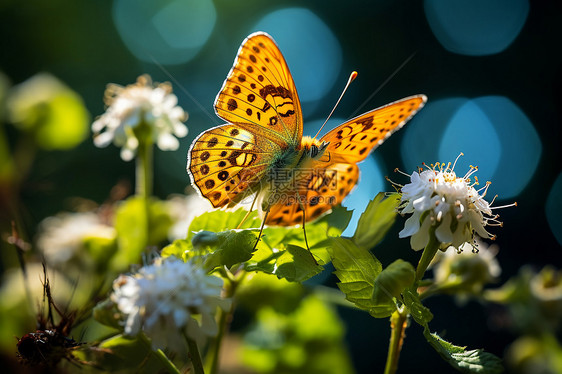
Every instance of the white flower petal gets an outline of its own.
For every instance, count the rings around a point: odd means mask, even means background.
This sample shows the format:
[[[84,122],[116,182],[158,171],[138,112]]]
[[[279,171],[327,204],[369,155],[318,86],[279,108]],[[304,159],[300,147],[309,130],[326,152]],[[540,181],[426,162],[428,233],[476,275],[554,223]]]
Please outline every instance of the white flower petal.
[[[410,177],[410,182],[401,188],[401,198],[400,213],[413,215],[406,220],[404,229],[400,231],[399,236],[404,237],[411,236],[412,249],[422,249],[427,242],[429,234],[422,231],[431,228],[427,220],[430,216],[437,226],[435,231],[436,239],[442,244],[452,243],[457,248],[464,243],[471,241],[475,233],[484,238],[492,237],[485,229],[488,220],[494,219],[489,203],[479,193],[473,186],[470,179],[476,170],[473,166],[463,178],[457,177],[450,164],[438,163],[430,169],[420,172],[413,172]],[[420,228],[418,220],[424,214],[428,214]],[[451,226],[456,227],[455,232],[451,230]]]
[[[442,243],[451,243],[453,240],[453,234],[451,230],[451,226],[452,218],[449,212],[443,216],[443,218],[437,229],[436,227],[435,233],[437,240]]]
[[[193,262],[187,262],[174,258],[158,259],[151,265],[142,267],[133,277],[120,277],[114,283],[114,291],[111,298],[116,304],[120,312],[125,316],[127,323],[127,331],[132,331],[138,326],[137,330],[142,329],[152,340],[153,346],[161,348],[167,347],[173,350],[181,344],[177,344],[179,333],[183,330],[187,331],[188,336],[198,342],[202,342],[206,337],[216,335],[218,329],[214,317],[217,307],[229,307],[230,301],[221,298],[223,282],[221,278],[207,274],[200,264]],[[202,322],[200,324],[191,316],[195,316]]]
[[[136,151],[126,148],[122,148],[120,155],[121,159],[125,161],[129,161],[133,159],[136,153]]]
[[[164,151],[169,150],[175,150],[179,148],[179,142],[176,137],[175,137],[168,133],[163,133],[158,137],[157,142],[158,148]]]
[[[400,238],[404,238],[410,236],[414,234],[419,230],[420,226],[420,217],[421,213],[419,211],[415,211],[413,215],[408,218],[405,223],[405,227],[399,232],[399,236]]]
[[[121,157],[127,161],[135,157],[138,141],[132,129],[136,127],[143,122],[152,127],[153,141],[163,150],[175,150],[179,147],[179,143],[172,134],[178,137],[183,137],[187,135],[187,128],[182,122],[187,116],[181,107],[177,106],[177,96],[173,94],[167,85],[153,86],[149,77],[144,76],[138,78],[137,83],[123,88],[112,84],[105,94],[112,99],[105,113],[92,124],[93,133],[99,133],[105,128],[104,134],[97,135],[94,139],[94,143],[98,146],[104,146],[112,142],[118,147],[129,148],[121,151]]]
[[[428,244],[429,240],[429,228],[431,225],[431,220],[429,215],[424,219],[419,231],[412,235],[410,242],[412,249],[416,250],[420,250],[424,248]]]

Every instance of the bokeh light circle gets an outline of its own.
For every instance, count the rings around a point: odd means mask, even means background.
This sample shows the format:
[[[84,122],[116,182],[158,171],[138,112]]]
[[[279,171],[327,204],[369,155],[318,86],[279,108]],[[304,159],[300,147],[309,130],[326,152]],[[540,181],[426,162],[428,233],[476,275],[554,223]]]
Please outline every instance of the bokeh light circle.
[[[200,50],[207,41],[216,23],[216,12],[212,0],[192,0],[188,1],[174,0],[165,2],[145,0],[116,0],[113,5],[113,19],[120,36],[129,50],[140,60],[153,63],[168,64],[178,64],[187,62],[197,55]]]
[[[531,180],[538,165],[542,152],[542,144],[535,128],[531,122],[523,112],[514,102],[503,96],[486,96],[472,100],[483,111],[494,126],[502,145],[501,156],[498,167],[493,176],[491,190],[498,194],[500,199],[512,198],[520,194]],[[486,138],[489,134],[480,134],[479,139]]]
[[[298,90],[299,98],[304,103],[319,100],[330,90],[339,74],[342,63],[342,52],[340,44],[330,29],[321,19],[308,9],[302,8],[286,8],[270,13],[257,22],[252,31],[264,31],[270,34],[278,44],[288,64]]]
[[[462,151],[464,155],[457,163],[458,167],[455,172],[461,176],[469,169],[470,164],[480,166],[477,177],[483,181],[492,180],[495,172],[498,166],[501,155],[501,144],[494,126],[484,112],[472,101],[468,99],[457,111],[453,116],[443,134],[440,143],[438,153],[438,160],[445,161],[454,161]]]
[[[498,53],[504,50],[510,45],[520,32],[527,18],[529,11],[529,0],[458,0],[454,1],[446,0],[425,0],[424,5],[425,14],[433,33],[444,48],[455,53],[478,56]]]
[[[449,98],[429,102],[423,110],[418,113],[406,128],[401,146],[401,152],[404,164],[408,173],[412,172],[424,162],[429,163],[453,161],[462,151],[465,156],[460,158],[455,170],[459,176],[464,174],[472,164],[479,166],[478,177],[481,183],[491,180],[490,193],[499,195],[499,199],[508,199],[516,196],[524,189],[531,179],[538,164],[542,150],[542,145],[534,126],[517,105],[507,98],[500,96],[486,96],[471,100],[464,98]]]
[[[546,203],[545,211],[548,223],[551,230],[559,244],[562,246],[562,173],[560,173],[552,186],[547,198]]]

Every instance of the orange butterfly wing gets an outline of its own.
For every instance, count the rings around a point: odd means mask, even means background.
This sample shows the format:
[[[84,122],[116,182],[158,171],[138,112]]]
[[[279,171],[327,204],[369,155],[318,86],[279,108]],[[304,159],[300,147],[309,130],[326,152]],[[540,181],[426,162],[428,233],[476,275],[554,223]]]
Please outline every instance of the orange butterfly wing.
[[[272,206],[266,220],[266,224],[284,226],[302,224],[304,212],[306,222],[312,221],[328,211],[334,206],[342,202],[355,186],[359,178],[359,168],[356,164],[336,163],[326,166],[324,162],[317,161],[312,164],[311,168],[302,171],[296,175],[295,188],[283,192],[287,198]]]
[[[357,163],[363,160],[377,147],[381,144],[396,131],[403,127],[407,121],[413,117],[424,105],[427,100],[426,95],[416,95],[399,100],[363,114],[350,120],[330,131],[320,139],[330,143],[322,160],[330,159],[330,163],[337,162]]]
[[[235,124],[227,124],[210,129],[197,137],[189,150],[188,169],[192,184],[200,191],[201,195],[207,198],[215,208],[223,207],[229,204],[233,204],[254,193],[256,187],[263,176],[266,172],[272,153],[280,150],[279,146],[265,138],[257,136]]]
[[[242,44],[232,68],[224,84],[215,101],[215,110],[218,116],[229,122],[238,124],[250,131],[259,133],[277,143],[283,148],[289,145],[296,147],[300,144],[303,128],[301,107],[295,85],[286,62],[278,47],[270,36],[262,32],[251,34]]]
[[[302,223],[304,211],[306,222],[313,220],[343,201],[356,185],[359,179],[359,168],[356,164],[366,158],[370,153],[393,133],[399,129],[418,111],[423,107],[427,99],[424,95],[416,95],[395,102],[361,115],[348,121],[332,130],[319,140],[330,142],[324,156],[316,161],[312,162],[310,168],[295,176],[295,188],[285,192],[290,198],[272,206],[266,222],[272,225],[287,226]]]
[[[216,207],[231,206],[259,190],[259,185],[274,157],[289,147],[297,148],[302,137],[302,117],[300,104],[294,83],[286,63],[276,44],[269,35],[260,32],[252,34],[242,42],[233,66],[215,101],[215,110],[218,116],[232,123],[215,127],[202,133],[194,140],[189,151],[188,170],[193,186]]]

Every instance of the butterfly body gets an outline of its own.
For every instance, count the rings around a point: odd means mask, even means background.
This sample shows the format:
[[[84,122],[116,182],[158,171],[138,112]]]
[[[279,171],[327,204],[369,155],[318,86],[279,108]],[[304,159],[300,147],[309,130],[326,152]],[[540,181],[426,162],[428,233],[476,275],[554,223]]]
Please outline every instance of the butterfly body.
[[[216,207],[234,207],[248,197],[256,195],[259,209],[265,214],[267,224],[284,226],[300,224],[317,218],[343,200],[359,181],[359,169],[357,164],[394,132],[400,128],[424,105],[426,98],[422,95],[412,96],[366,113],[350,120],[330,131],[320,139],[303,136],[302,112],[295,85],[286,63],[278,47],[269,35],[259,32],[251,35],[243,41],[233,66],[215,101],[215,112],[229,123],[206,130],[193,141],[188,156],[188,170],[193,186]]]

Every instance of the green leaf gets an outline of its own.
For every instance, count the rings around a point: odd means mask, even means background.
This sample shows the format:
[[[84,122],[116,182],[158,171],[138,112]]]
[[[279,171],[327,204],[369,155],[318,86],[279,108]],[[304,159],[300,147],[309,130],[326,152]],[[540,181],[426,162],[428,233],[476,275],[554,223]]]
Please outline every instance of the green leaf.
[[[18,129],[31,133],[39,146],[47,150],[58,149],[70,149],[82,142],[87,137],[90,122],[88,113],[81,97],[55,77],[46,73],[40,73],[13,88],[9,98],[9,115],[12,122]]]
[[[333,236],[339,236],[347,226],[351,218],[352,212],[341,206],[336,206],[331,213],[314,222],[306,224],[306,234],[309,247],[314,254],[319,258],[321,263],[329,263],[329,255],[326,248],[331,244],[327,239]],[[306,247],[304,239],[304,233],[302,227],[289,228],[281,227],[269,227],[264,230],[263,237],[263,241],[271,249],[275,248],[279,249],[290,244],[302,247]]]
[[[122,268],[130,264],[139,262],[142,253],[149,245],[156,245],[165,240],[172,221],[162,201],[154,199],[146,201],[141,197],[137,196],[133,196],[121,203],[116,211],[115,220],[115,228],[117,232],[118,244],[118,254],[113,258],[114,265],[118,268]]]
[[[116,329],[123,332],[123,326],[120,322],[119,317],[121,315],[115,303],[109,299],[99,302],[93,309],[93,316],[95,320],[102,324]]]
[[[415,271],[412,265],[405,261],[398,259],[392,263],[379,274],[375,281],[372,297],[375,304],[383,304],[394,303],[393,298],[399,298],[404,289],[412,285],[415,279]]]
[[[276,260],[276,267],[273,273],[280,278],[284,278],[290,281],[301,282],[319,273],[323,270],[323,267],[318,265],[309,251],[304,248],[294,245],[289,244],[286,251]]]
[[[211,269],[224,265],[229,268],[236,264],[248,261],[252,256],[257,238],[258,233],[251,230],[230,230],[227,231],[216,233],[218,240],[217,245],[217,249],[208,255],[205,264],[206,268]]]
[[[84,248],[89,256],[91,257],[94,262],[97,271],[107,271],[107,265],[111,258],[117,251],[117,242],[116,237],[110,237],[96,236],[92,235],[84,237]]]
[[[466,347],[456,346],[451,343],[444,340],[436,334],[431,333],[426,323],[424,331],[424,335],[430,344],[441,356],[445,361],[458,370],[464,373],[496,374],[503,372],[503,367],[500,358],[490,353],[486,352],[481,349],[471,350],[466,350]]]
[[[328,249],[332,258],[332,262],[336,270],[335,273],[339,280],[338,286],[342,292],[346,295],[346,299],[353,303],[359,308],[367,311],[375,317],[386,317],[390,315],[395,308],[394,303],[376,304],[372,297],[375,285],[375,280],[382,270],[382,265],[369,251],[359,248],[351,239],[341,238],[330,238],[332,246]]]
[[[219,232],[238,228],[242,229],[253,228],[259,228],[261,225],[261,221],[258,217],[255,211],[249,214],[248,218],[240,225],[248,211],[241,208],[233,212],[230,212],[219,210],[207,212],[193,219],[189,227],[187,239],[191,240],[196,233],[200,231],[206,231]]]
[[[396,308],[395,298],[400,298],[400,296],[405,289],[412,285],[415,279],[415,270],[411,264],[400,259],[398,259],[382,271],[375,280],[372,295],[372,303],[377,306],[377,313],[372,315],[378,318],[389,317]]]
[[[165,247],[160,254],[164,257],[173,256],[186,260],[196,256],[205,256],[205,267],[210,271],[218,267],[225,266],[229,268],[236,264],[245,262],[251,259],[258,233],[257,230],[230,230],[216,233],[207,231],[201,231],[193,235],[192,240],[182,239],[176,240],[171,244]]]
[[[254,313],[262,308],[271,307],[278,313],[288,313],[295,310],[301,302],[306,292],[304,287],[300,284],[296,282],[290,282],[285,279],[280,279],[275,275],[263,272],[257,272],[251,276],[247,277],[240,284],[236,290],[236,299],[237,305],[248,311]]]
[[[433,319],[433,315],[429,309],[423,305],[417,294],[408,289],[403,292],[403,298],[404,302],[408,309],[411,315],[418,324],[424,326]]]
[[[361,216],[358,222],[357,228],[353,237],[354,242],[360,247],[367,249],[372,248],[378,244],[393,224],[395,220],[397,212],[397,207],[400,201],[400,194],[392,194],[385,199],[385,193],[381,192],[370,202]]]
[[[151,373],[162,372],[163,366],[156,357],[149,347],[138,339],[121,335],[117,335],[101,342],[99,347],[108,350],[112,354],[107,354],[102,356],[96,360],[96,364],[104,368],[110,368],[112,372],[122,370],[122,371],[140,373]]]
[[[174,256],[178,258],[186,259],[186,255],[191,251],[192,247],[191,242],[185,239],[177,239],[167,246],[163,248],[161,252],[161,256],[164,257]]]
[[[347,208],[340,205],[336,205],[338,206],[333,207],[331,213],[324,216],[316,222],[321,223],[326,223],[329,229],[329,236],[340,236],[342,232],[346,229],[351,219],[353,214],[353,210],[348,210]]]

